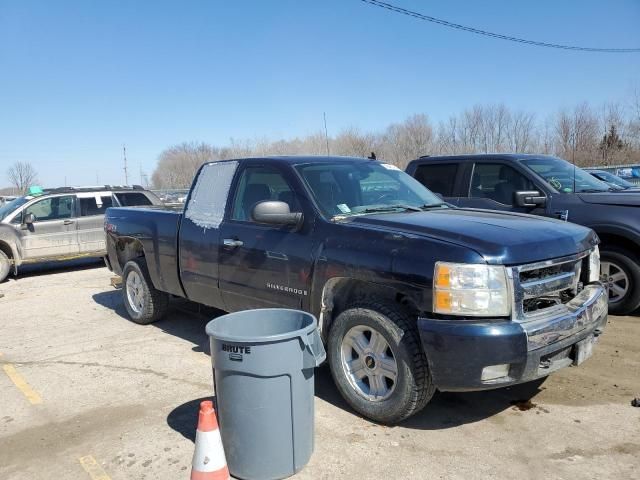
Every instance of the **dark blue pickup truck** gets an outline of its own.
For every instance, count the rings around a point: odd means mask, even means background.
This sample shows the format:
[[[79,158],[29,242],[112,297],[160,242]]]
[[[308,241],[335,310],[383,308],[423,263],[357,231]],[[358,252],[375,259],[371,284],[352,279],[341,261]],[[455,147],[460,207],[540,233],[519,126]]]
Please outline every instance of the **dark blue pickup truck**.
[[[594,230],[600,239],[602,273],[605,277],[609,288],[609,313],[622,315],[631,313],[640,307],[640,198],[640,192],[620,191],[594,177],[585,171],[560,158],[542,155],[510,154],[483,154],[479,155],[432,156],[421,157],[409,163],[406,171],[430,189],[439,194],[448,202],[457,206],[526,213],[560,219],[586,226]]]
[[[579,364],[589,357],[607,319],[607,292],[599,280],[598,238],[593,231],[578,225],[520,214],[492,212],[452,207],[395,166],[366,159],[331,157],[279,157],[232,160],[204,164],[195,179],[183,211],[158,208],[108,208],[105,220],[109,268],[123,276],[123,299],[130,318],[139,323],[154,322],[166,312],[170,296],[183,297],[227,311],[272,307],[305,309],[318,317],[335,383],[343,396],[356,411],[379,422],[396,423],[425,407],[436,389],[452,391],[484,390],[537,379],[566,366]]]

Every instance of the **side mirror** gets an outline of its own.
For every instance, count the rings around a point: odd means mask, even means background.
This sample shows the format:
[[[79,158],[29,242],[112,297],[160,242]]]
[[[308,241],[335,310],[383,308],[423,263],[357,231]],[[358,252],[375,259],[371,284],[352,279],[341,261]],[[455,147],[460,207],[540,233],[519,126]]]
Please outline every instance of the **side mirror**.
[[[289,206],[287,203],[280,201],[263,201],[256,204],[252,211],[252,218],[255,222],[260,223],[274,225],[288,225],[299,226],[303,218],[303,214],[301,212],[291,213]]]
[[[35,215],[31,213],[27,213],[24,217],[24,224],[29,225],[33,224],[36,220],[36,219]]]
[[[543,194],[542,196],[539,191],[518,191],[514,193],[514,205],[521,207],[531,207],[544,206],[546,203],[546,198]]]

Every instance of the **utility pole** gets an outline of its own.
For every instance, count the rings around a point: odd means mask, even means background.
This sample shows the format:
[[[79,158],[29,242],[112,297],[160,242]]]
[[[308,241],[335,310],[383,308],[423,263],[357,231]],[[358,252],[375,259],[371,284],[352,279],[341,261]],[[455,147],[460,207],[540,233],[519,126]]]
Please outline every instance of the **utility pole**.
[[[128,171],[127,164],[126,151],[126,147],[123,143],[123,151],[124,167],[125,181],[125,185],[128,185]]]
[[[328,133],[327,128],[326,116],[326,112],[323,112],[324,125],[325,135],[326,146],[327,156],[331,155],[330,154],[329,145]]]

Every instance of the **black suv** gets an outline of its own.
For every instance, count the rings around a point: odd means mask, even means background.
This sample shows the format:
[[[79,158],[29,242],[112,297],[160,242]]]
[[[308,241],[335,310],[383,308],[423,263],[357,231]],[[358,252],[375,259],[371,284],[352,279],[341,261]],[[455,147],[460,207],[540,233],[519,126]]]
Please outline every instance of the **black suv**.
[[[514,154],[485,154],[481,155],[470,155],[422,157],[410,162],[406,171],[431,190],[439,194],[448,202],[457,206],[527,213],[566,220],[592,228],[601,238],[602,273],[606,275],[609,288],[609,311],[614,314],[629,314],[640,307],[640,209],[640,193],[618,191],[579,168],[564,160],[553,156]]]

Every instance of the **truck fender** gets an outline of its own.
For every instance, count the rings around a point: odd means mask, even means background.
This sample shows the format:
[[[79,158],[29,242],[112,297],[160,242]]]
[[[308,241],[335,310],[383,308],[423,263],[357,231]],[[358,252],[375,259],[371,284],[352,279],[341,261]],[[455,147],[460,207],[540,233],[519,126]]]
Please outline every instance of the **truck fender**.
[[[413,310],[419,311],[411,299],[395,287],[378,283],[360,280],[350,277],[334,277],[327,280],[323,286],[320,298],[320,305],[313,309],[318,313],[318,323],[323,339],[326,340],[333,320],[337,315],[351,304],[356,302],[373,298],[378,302],[383,301],[391,303],[398,303]]]

